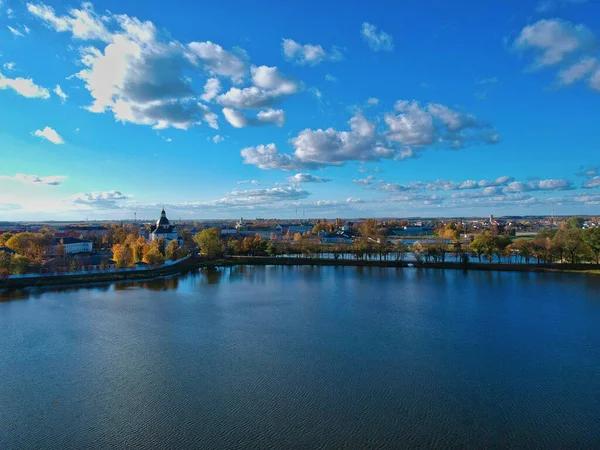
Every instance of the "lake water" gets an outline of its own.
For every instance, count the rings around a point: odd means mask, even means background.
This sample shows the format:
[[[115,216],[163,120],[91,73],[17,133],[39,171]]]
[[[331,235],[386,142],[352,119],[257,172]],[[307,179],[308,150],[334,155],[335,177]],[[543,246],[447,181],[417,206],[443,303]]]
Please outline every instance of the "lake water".
[[[600,277],[582,275],[452,271],[382,268],[252,266],[199,272],[148,282],[99,285],[95,287],[0,293],[0,448],[242,448],[364,448],[435,447],[600,448]]]

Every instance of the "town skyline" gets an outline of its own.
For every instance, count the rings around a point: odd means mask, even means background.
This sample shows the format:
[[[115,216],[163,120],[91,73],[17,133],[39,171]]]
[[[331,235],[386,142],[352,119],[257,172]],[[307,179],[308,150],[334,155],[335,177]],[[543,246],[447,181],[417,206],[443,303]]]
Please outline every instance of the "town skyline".
[[[341,9],[338,4],[306,3],[303,8],[275,7],[267,1],[211,6],[173,4],[170,11],[153,1],[151,7],[108,1],[73,3],[0,1],[0,140],[3,161],[0,170],[0,221],[111,221],[155,216],[163,205],[172,217],[187,220],[231,220],[241,217],[279,217],[283,219],[392,217],[433,218],[505,216],[596,216],[600,214],[600,164],[595,124],[600,82],[599,28],[591,18],[600,14],[599,2],[580,0],[511,1],[457,8],[439,0],[417,5],[365,5]]]

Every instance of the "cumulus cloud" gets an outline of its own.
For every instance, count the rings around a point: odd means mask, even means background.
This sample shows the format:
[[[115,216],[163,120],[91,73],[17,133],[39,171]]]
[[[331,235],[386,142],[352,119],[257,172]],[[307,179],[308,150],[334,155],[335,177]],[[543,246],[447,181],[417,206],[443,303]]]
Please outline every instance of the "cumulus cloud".
[[[575,188],[571,181],[560,179],[547,179],[549,180],[544,180],[529,182],[525,182],[515,181],[508,184],[503,190],[505,193],[516,192],[543,191],[571,190]]]
[[[294,186],[282,186],[274,188],[242,190],[235,190],[220,199],[207,201],[181,203],[168,205],[174,209],[178,209],[193,210],[207,208],[212,208],[216,209],[223,208],[251,208],[289,201],[294,201],[304,199],[308,197],[310,193],[304,190]]]
[[[269,110],[260,111],[257,115],[257,120],[262,123],[269,124],[274,124],[279,127],[283,126],[285,123],[285,112],[282,110],[267,109]]]
[[[225,138],[220,135],[216,134],[212,139],[215,144],[221,142],[225,140]]]
[[[43,21],[48,26],[58,32],[71,32],[74,38],[82,40],[99,40],[107,42],[111,41],[111,34],[105,26],[101,17],[94,12],[92,4],[88,2],[83,2],[81,10],[73,8],[68,11],[68,15],[64,16],[57,16],[53,8],[42,3],[28,3],[27,8],[29,12]]]
[[[279,73],[276,67],[262,66],[251,66],[251,77],[253,86],[242,89],[233,87],[227,92],[217,97],[217,102],[226,107],[240,109],[258,109],[273,106],[281,102],[285,96],[298,92],[298,84]]]
[[[243,181],[239,181],[236,183],[240,185],[244,184],[247,184],[260,185],[260,182],[257,180],[244,180]]]
[[[65,103],[68,98],[68,95],[61,89],[60,85],[56,85],[55,89],[53,91],[61,100],[62,103]]]
[[[342,55],[338,48],[333,47],[329,52],[325,51],[322,46],[309,44],[302,45],[291,39],[283,39],[282,46],[283,53],[286,58],[300,65],[316,65],[325,61],[338,61],[342,59]]]
[[[47,99],[51,96],[47,88],[36,85],[31,78],[22,78],[20,77],[12,79],[7,77],[0,72],[0,90],[11,89],[20,95],[29,98],[36,98]]]
[[[323,183],[331,181],[330,179],[326,179],[306,173],[298,173],[295,175],[287,178],[287,181],[291,183]]]
[[[600,176],[597,175],[590,178],[583,183],[583,187],[586,188],[593,188],[600,187]]]
[[[583,25],[574,25],[570,22],[559,19],[544,19],[525,27],[519,35],[514,44],[517,49],[525,51],[532,50],[536,55],[534,62],[535,67],[554,65],[563,62],[569,55],[582,50],[589,49],[594,43],[594,37],[592,32],[588,28]]]
[[[87,45],[80,48],[81,63],[85,68],[74,75],[83,81],[93,100],[88,110],[96,113],[111,112],[118,121],[152,126],[156,129],[173,128],[188,129],[203,122],[218,130],[217,115],[198,100],[213,101],[220,89],[220,82],[215,76],[229,77],[235,82],[240,82],[247,72],[245,62],[239,57],[212,42],[192,42],[184,45],[176,41],[161,39],[153,23],[124,15],[108,13],[103,17],[95,13],[91,3],[83,3],[80,9],[71,8],[65,16],[57,15],[52,7],[42,4],[29,3],[28,10],[56,32],[68,32],[78,41],[92,41],[92,45]],[[189,74],[210,74],[214,77],[206,81],[204,93],[200,95],[193,88]]]
[[[87,193],[79,193],[72,196],[72,201],[74,205],[78,205],[90,208],[91,209],[116,209],[121,208],[123,201],[131,198],[131,195],[124,194],[116,190],[102,192],[98,191]]]
[[[47,140],[54,144],[59,145],[65,143],[64,139],[52,128],[47,126],[42,130],[37,130],[33,132],[33,135]]]
[[[16,63],[12,62],[7,62],[2,65],[3,69],[7,71],[11,71],[15,70]]]
[[[279,127],[283,126],[285,123],[285,112],[282,110],[277,110],[271,109],[260,111],[255,118],[248,117],[245,113],[229,108],[223,108],[223,115],[230,124],[236,128],[242,128],[250,126],[257,126],[273,124]]]
[[[392,141],[411,147],[431,146],[435,143],[442,144],[454,148],[461,148],[471,144],[477,144],[484,143],[491,144],[499,142],[499,136],[492,126],[476,119],[473,115],[455,111],[444,105],[432,103],[422,107],[417,101],[399,101],[395,103],[396,114],[390,112],[384,116],[384,121],[389,127],[388,138]]]
[[[272,169],[293,170],[299,168],[301,166],[291,155],[278,153],[279,152],[274,142],[266,145],[260,145],[252,147],[248,147],[241,150],[241,154],[244,164],[256,165],[258,167],[262,169]]]
[[[431,104],[423,108],[416,102],[408,102],[400,101],[395,104],[399,114],[386,114],[383,119],[390,129],[385,133],[377,132],[375,124],[364,117],[361,113],[356,113],[349,121],[350,131],[340,131],[332,128],[324,129],[305,129],[289,141],[294,149],[293,154],[280,154],[274,144],[270,144],[268,153],[261,145],[261,153],[250,148],[244,149],[242,154],[245,163],[257,165],[262,168],[278,168],[286,170],[318,168],[330,165],[342,165],[348,161],[376,161],[382,159],[393,159],[400,160],[417,156],[414,147],[418,149],[426,146],[443,145],[452,148],[460,148],[470,145],[484,143],[491,144],[499,141],[498,135],[491,125],[479,121],[470,114],[456,112],[440,104]]]
[[[524,28],[514,43],[514,48],[524,52],[529,52],[534,55],[533,68],[542,68],[554,66],[560,67],[557,77],[558,83],[562,85],[570,85],[578,81],[587,81],[588,86],[595,90],[600,90],[600,61],[597,51],[597,41],[592,31],[582,24],[575,25],[570,22],[559,19],[550,19],[539,21]]]
[[[387,33],[383,31],[378,31],[376,26],[367,22],[363,22],[361,29],[361,36],[373,51],[392,51],[394,48],[393,37]]]
[[[221,84],[218,78],[211,78],[207,80],[207,81],[204,87],[204,92],[201,97],[205,102],[209,102],[215,98],[221,89]]]
[[[57,175],[51,176],[42,176],[32,175],[17,173],[15,176],[0,175],[0,180],[8,180],[34,185],[42,185],[57,186],[63,183],[67,178],[66,176],[61,176]]]
[[[353,179],[353,183],[361,185],[371,185],[375,178],[373,175],[369,175],[362,179]]]
[[[243,60],[239,57],[230,52],[226,51],[222,46],[209,41],[204,42],[192,42],[187,46],[191,53],[190,58],[193,62],[197,64],[201,62],[208,69],[210,73],[231,78],[235,82],[240,82],[246,73],[246,66]]]

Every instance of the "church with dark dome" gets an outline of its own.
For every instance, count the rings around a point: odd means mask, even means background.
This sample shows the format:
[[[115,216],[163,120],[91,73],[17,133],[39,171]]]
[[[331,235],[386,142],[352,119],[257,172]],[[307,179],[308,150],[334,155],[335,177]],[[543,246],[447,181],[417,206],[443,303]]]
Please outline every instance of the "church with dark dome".
[[[176,225],[171,225],[167,217],[163,206],[160,218],[157,221],[155,225],[152,225],[149,235],[149,240],[151,241],[158,240],[164,238],[167,243],[173,240],[178,240],[178,233]]]

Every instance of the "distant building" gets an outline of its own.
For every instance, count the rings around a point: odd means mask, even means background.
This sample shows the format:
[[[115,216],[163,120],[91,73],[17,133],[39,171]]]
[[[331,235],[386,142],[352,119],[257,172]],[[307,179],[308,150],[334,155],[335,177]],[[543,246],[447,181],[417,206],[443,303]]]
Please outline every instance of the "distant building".
[[[352,237],[348,234],[343,232],[331,233],[325,232],[321,232],[319,235],[322,244],[349,244],[353,242]]]
[[[149,240],[153,241],[161,239],[165,239],[167,243],[173,240],[179,240],[177,228],[175,225],[171,225],[168,219],[167,219],[165,211],[163,207],[160,218],[157,220],[156,225],[152,225],[149,235]]]
[[[61,243],[64,247],[64,254],[92,253],[93,243],[90,241],[88,241],[71,237],[55,237],[49,249],[49,254],[52,256],[56,256],[59,254],[59,250]]]
[[[429,227],[422,225],[410,225],[399,228],[395,228],[391,230],[391,234],[398,236],[426,236],[433,235],[434,231]]]

